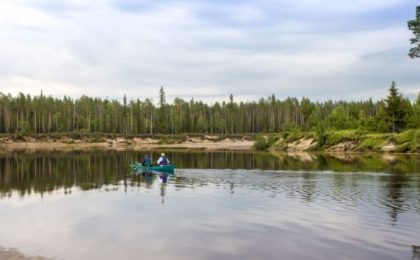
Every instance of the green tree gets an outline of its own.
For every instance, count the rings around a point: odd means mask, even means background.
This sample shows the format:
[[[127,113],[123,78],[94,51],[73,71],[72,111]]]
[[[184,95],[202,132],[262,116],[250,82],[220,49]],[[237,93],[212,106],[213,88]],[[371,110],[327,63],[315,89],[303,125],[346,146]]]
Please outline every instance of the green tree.
[[[302,130],[309,130],[312,122],[314,120],[311,120],[311,116],[315,109],[315,105],[307,98],[303,97],[300,103],[300,108],[302,116],[303,126],[304,129]]]
[[[330,125],[336,129],[346,129],[351,128],[351,125],[346,112],[345,108],[343,106],[339,106],[335,108],[334,108],[330,116]]]
[[[167,127],[167,126],[169,123],[167,119],[167,110],[166,95],[164,90],[162,86],[159,91],[159,101],[158,120],[158,131],[161,133],[166,133]]]
[[[416,19],[408,21],[408,27],[410,31],[414,34],[414,38],[410,39],[411,44],[415,46],[411,48],[409,52],[409,56],[412,58],[419,58],[420,56],[420,6],[417,6],[416,11]]]
[[[228,113],[227,122],[231,123],[230,124],[230,133],[233,134],[234,132],[234,127],[236,122],[235,117],[235,105],[234,101],[233,94],[230,94],[229,99],[229,104],[227,105]]]
[[[412,114],[410,116],[408,124],[408,127],[413,128],[420,128],[420,93],[419,91],[417,98],[415,105],[414,105]]]
[[[393,81],[389,90],[389,94],[386,100],[385,112],[386,120],[390,129],[393,132],[400,131],[406,127],[407,121],[408,109],[407,104],[407,100],[403,98],[396,87],[396,83]]]

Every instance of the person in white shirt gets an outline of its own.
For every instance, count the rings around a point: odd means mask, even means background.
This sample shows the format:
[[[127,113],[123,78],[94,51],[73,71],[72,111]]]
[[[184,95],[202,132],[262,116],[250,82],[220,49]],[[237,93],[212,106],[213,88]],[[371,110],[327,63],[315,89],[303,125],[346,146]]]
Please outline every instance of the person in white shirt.
[[[160,158],[158,159],[157,164],[160,165],[167,165],[171,162],[169,160],[165,155],[165,153],[162,153]]]

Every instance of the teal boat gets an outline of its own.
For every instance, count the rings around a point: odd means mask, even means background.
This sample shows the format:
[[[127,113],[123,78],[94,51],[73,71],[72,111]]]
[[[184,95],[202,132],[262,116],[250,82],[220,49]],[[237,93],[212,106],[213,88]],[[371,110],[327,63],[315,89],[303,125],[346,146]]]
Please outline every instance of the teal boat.
[[[168,165],[162,165],[144,166],[140,163],[136,163],[130,165],[133,171],[138,172],[145,172],[143,173],[150,172],[158,172],[170,174],[174,174],[175,165],[170,164]]]

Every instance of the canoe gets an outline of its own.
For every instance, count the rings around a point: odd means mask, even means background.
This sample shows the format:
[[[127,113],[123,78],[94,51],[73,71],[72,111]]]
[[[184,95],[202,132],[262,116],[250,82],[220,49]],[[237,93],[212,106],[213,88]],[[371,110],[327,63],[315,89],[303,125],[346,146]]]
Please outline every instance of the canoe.
[[[130,165],[133,170],[137,172],[149,172],[151,171],[156,172],[160,172],[165,173],[172,174],[174,173],[175,165],[170,164],[168,165],[157,165],[146,167],[148,166],[144,166],[139,163],[135,163],[135,164]]]

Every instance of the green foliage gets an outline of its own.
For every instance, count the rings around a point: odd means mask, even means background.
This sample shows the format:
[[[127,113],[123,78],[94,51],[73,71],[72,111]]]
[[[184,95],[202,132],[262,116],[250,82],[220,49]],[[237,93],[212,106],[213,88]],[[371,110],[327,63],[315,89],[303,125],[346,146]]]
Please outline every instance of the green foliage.
[[[282,138],[286,140],[287,142],[291,142],[304,137],[304,132],[300,131],[299,129],[294,126],[292,127],[288,127],[282,134]]]
[[[398,151],[401,152],[417,152],[420,145],[420,130],[418,129],[411,129],[398,134],[393,137],[393,140],[394,138],[396,144],[398,144]]]
[[[419,93],[415,104],[413,107],[412,113],[410,115],[408,119],[408,127],[411,128],[420,128],[420,93]]]
[[[408,100],[404,99],[401,94],[398,93],[395,82],[392,82],[387,99],[385,100],[386,104],[384,112],[385,112],[385,119],[388,123],[389,129],[393,132],[398,132],[402,130],[406,127],[407,123],[407,117],[410,111],[411,106]]]
[[[416,6],[416,19],[408,21],[408,27],[410,31],[414,34],[414,37],[410,39],[410,43],[414,46],[410,49],[409,54],[410,58],[419,58],[420,56],[420,6]]]
[[[346,129],[351,128],[351,123],[347,114],[344,107],[342,106],[338,106],[332,110],[332,112],[329,118],[330,120],[330,125],[334,128],[338,130]]]
[[[264,135],[261,134],[257,135],[255,140],[254,147],[257,150],[266,150],[270,148],[278,139],[279,141],[279,136],[275,135]]]
[[[409,142],[414,139],[415,135],[418,132],[414,130],[409,130],[404,132],[403,132],[395,136],[394,139],[396,142],[396,143],[400,144],[404,143]]]
[[[397,146],[394,152],[399,153],[405,153],[410,151],[410,144],[408,143],[403,143],[405,144],[397,145]]]
[[[130,99],[125,94],[121,101],[87,97],[83,96],[78,99],[74,99],[67,97],[60,99],[44,95],[34,96],[25,95],[21,93],[16,96],[0,94],[0,133],[25,135],[32,134],[74,133],[89,134],[96,133],[109,134],[140,135],[196,133],[197,134],[254,134],[263,133],[272,134],[282,132],[285,138],[301,138],[309,131],[313,131],[319,145],[325,144],[327,140],[327,133],[333,130],[359,129],[360,131],[373,132],[403,131],[407,128],[420,128],[420,97],[416,105],[412,105],[405,99],[400,96],[393,82],[387,100],[374,102],[370,99],[365,101],[338,101],[312,102],[305,97],[300,101],[295,98],[288,98],[284,100],[278,100],[275,95],[255,101],[247,102],[235,102],[233,95],[229,96],[227,100],[221,103],[217,102],[211,105],[193,99],[186,101],[176,97],[171,105],[167,103],[164,89],[160,88],[159,99],[156,104],[150,99],[141,100],[137,99]]]
[[[332,131],[327,133],[326,136],[324,145],[327,147],[332,146],[341,142],[348,141],[359,141],[360,137],[360,134],[355,130],[342,130],[340,131]]]
[[[389,137],[390,137],[389,134],[367,134],[365,135],[364,135],[361,142],[358,146],[360,150],[380,150],[383,146],[387,144]]]
[[[326,143],[327,139],[327,132],[324,125],[320,123],[316,125],[315,130],[315,137],[319,147],[323,146]]]
[[[31,131],[29,123],[25,121],[20,121],[16,131],[17,135],[18,135],[22,136],[30,134]]]
[[[257,150],[265,150],[269,148],[268,141],[267,143],[267,138],[265,136],[261,135],[257,135],[256,138],[254,145],[254,148]]]
[[[168,110],[166,100],[166,95],[162,86],[159,91],[159,99],[158,118],[157,125],[159,128],[160,129],[160,133],[168,133]]]

